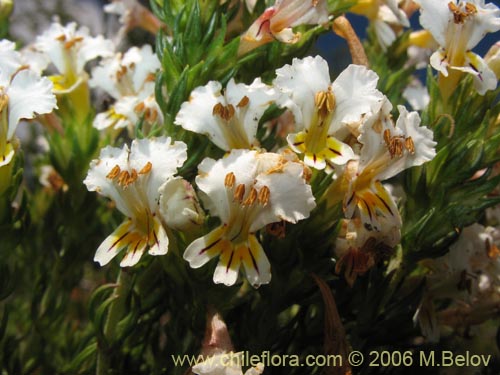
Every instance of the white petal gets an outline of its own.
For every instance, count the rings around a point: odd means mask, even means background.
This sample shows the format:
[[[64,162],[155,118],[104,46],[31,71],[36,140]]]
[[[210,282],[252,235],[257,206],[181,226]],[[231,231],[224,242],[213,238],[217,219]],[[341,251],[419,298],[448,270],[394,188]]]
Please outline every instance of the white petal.
[[[401,130],[405,138],[410,137],[412,138],[415,148],[414,153],[407,152],[402,158],[393,158],[394,162],[383,172],[377,177],[381,180],[384,180],[394,176],[404,170],[413,166],[418,166],[433,159],[436,154],[435,147],[437,143],[433,139],[433,132],[425,126],[420,126],[420,118],[417,112],[408,112],[404,106],[398,106],[398,108],[400,115],[396,123],[396,128]]]
[[[383,94],[375,88],[379,78],[377,74],[363,66],[355,65],[351,64],[339,75],[332,85],[333,91],[336,101],[336,105],[332,121],[334,127],[330,129],[330,133],[336,131],[341,125],[360,121],[362,115],[370,112],[375,113],[379,110],[382,104]]]
[[[276,98],[276,91],[269,86],[261,82],[260,77],[253,81],[251,85],[237,84],[231,78],[227,86],[225,95],[228,103],[234,105],[236,112],[236,116],[245,133],[249,143],[253,146],[257,144],[256,136],[258,124],[262,116]],[[245,96],[249,99],[248,103],[244,106],[237,106]]]
[[[19,120],[24,119],[32,119],[38,114],[44,114],[52,112],[53,109],[57,107],[55,95],[52,92],[53,85],[51,81],[46,78],[41,78],[35,73],[29,70],[22,70],[16,74],[7,90],[9,98],[9,129],[7,137],[10,139],[14,133]]]
[[[214,272],[213,279],[215,284],[223,284],[227,286],[231,286],[235,284],[238,278],[240,265],[241,265],[241,258],[237,257],[233,257],[229,267],[226,259],[224,259],[225,254],[222,254]]]
[[[278,170],[274,173],[262,173],[257,176],[255,187],[259,190],[262,186],[267,186],[270,191],[269,203],[264,207],[259,215],[252,224],[250,228],[251,233],[270,223],[283,220],[294,223],[303,219],[307,218],[316,205],[310,186],[304,181],[303,174],[304,167],[299,163],[289,162],[283,166],[282,170]]]
[[[435,69],[442,73],[446,78],[448,75],[447,67],[449,66],[448,59],[447,59],[445,51],[443,49],[439,49],[432,54],[430,58],[430,65]]]
[[[163,226],[159,220],[156,218],[153,220],[157,221],[154,231],[155,239],[156,241],[153,246],[150,246],[148,253],[154,256],[163,255],[167,254],[168,251],[169,239],[165,230]]]
[[[225,187],[224,183],[226,176],[230,173],[235,174],[236,186],[241,184],[250,185],[253,181],[256,175],[258,166],[256,159],[257,152],[246,150],[232,150],[230,154],[223,158],[217,161],[209,158],[205,158],[198,167],[199,173],[196,179],[196,183],[199,189],[205,194],[202,199],[205,206],[213,216],[217,216],[225,223],[229,221],[230,205],[232,202],[232,192]]]
[[[488,33],[493,33],[500,30],[500,8],[492,2],[485,4],[484,0],[473,0],[469,2],[476,4],[477,12],[473,16],[473,24],[471,27],[471,33],[469,37],[466,49],[469,51],[477,45],[484,37]]]
[[[267,257],[262,247],[254,235],[250,235],[248,240],[249,250],[251,252],[251,256],[252,260],[244,258],[242,263],[245,269],[245,273],[248,280],[253,287],[257,287],[264,284],[268,284],[271,280],[271,266]]]
[[[133,70],[132,79],[134,88],[137,93],[141,89],[149,75],[154,73],[160,69],[161,65],[156,55],[153,51],[150,45],[146,44],[140,48],[133,47],[124,54],[122,64]]]
[[[159,189],[167,180],[171,178],[184,163],[187,158],[187,145],[179,140],[172,143],[171,137],[158,137],[160,138],[137,139],[132,142],[129,160],[130,167],[140,171],[150,162],[152,166],[147,187],[149,203],[151,208],[156,207],[159,202]]]
[[[183,103],[175,119],[175,124],[181,126],[185,129],[208,136],[211,141],[223,150],[229,150],[230,147],[218,122],[218,120],[213,114],[213,110],[216,104],[220,103],[226,105],[225,100],[221,93],[222,86],[219,82],[211,81],[207,85],[194,89],[191,93],[189,101]]]
[[[416,79],[405,88],[402,95],[408,102],[414,110],[423,110],[429,104],[430,98],[429,94],[426,87],[417,79]]]
[[[82,72],[84,67],[87,62],[94,59],[98,57],[109,57],[113,55],[114,51],[114,45],[112,41],[104,38],[101,34],[100,36],[94,37],[86,36],[83,42],[78,51],[77,58],[77,72]]]
[[[374,26],[376,35],[380,45],[385,52],[389,46],[396,40],[396,35],[394,31],[390,25],[383,21],[379,20],[376,20],[373,22]]]
[[[189,264],[191,268],[199,268],[206,264],[211,259],[220,254],[220,249],[218,246],[221,244],[224,231],[223,227],[218,227],[206,235],[195,240],[185,250],[183,257]]]
[[[451,68],[457,70],[463,71],[470,74],[474,75],[474,86],[480,95],[484,95],[488,90],[492,90],[496,89],[497,85],[497,78],[494,72],[490,69],[488,65],[480,56],[475,54],[472,52],[466,52],[466,67],[456,67],[452,66]]]
[[[102,266],[103,266],[110,262],[123,248],[129,244],[127,240],[128,233],[131,229],[131,222],[127,220],[114,230],[112,234],[108,236],[98,248],[94,257],[94,261],[98,262]]]
[[[95,191],[113,200],[116,204],[118,209],[127,217],[132,217],[133,214],[123,197],[119,187],[111,180],[107,177],[110,172],[116,165],[122,170],[128,170],[128,162],[129,150],[126,144],[122,149],[109,146],[102,149],[99,157],[100,158],[92,161],[86,179],[83,181],[89,191]]]
[[[431,32],[435,40],[442,46],[446,46],[446,31],[450,22],[453,22],[453,16],[448,7],[448,1],[424,0],[414,0],[420,7],[420,16],[419,20],[421,25],[423,27]]]
[[[131,267],[137,264],[140,260],[145,250],[147,245],[146,241],[142,241],[135,244],[131,244],[131,245],[123,258],[120,263],[121,268],[122,267]]]
[[[271,28],[273,31],[276,25],[281,25],[285,24],[287,27],[291,27],[308,24],[320,24],[328,22],[328,17],[327,2],[324,0],[320,0],[315,3],[314,1],[294,0],[277,0],[275,4],[276,13],[271,19]]]

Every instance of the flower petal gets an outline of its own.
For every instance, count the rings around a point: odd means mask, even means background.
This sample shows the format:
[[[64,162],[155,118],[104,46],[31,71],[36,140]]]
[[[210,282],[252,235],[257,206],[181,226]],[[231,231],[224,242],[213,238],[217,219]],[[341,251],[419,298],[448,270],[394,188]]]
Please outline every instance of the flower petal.
[[[126,220],[108,236],[98,248],[94,257],[94,261],[98,262],[102,267],[108,263],[125,247],[129,246],[130,242],[130,238],[132,223],[130,220]]]
[[[245,270],[246,276],[251,285],[255,288],[263,284],[268,284],[271,279],[271,266],[267,257],[263,249],[255,235],[250,235],[248,239],[248,248],[244,251],[241,252],[242,262]]]
[[[191,268],[199,268],[201,267],[214,257],[225,251],[229,251],[230,246],[227,240],[223,239],[223,237],[225,230],[223,226],[219,226],[208,234],[193,241],[186,249],[183,256],[186,261],[188,261]]]
[[[7,90],[7,94],[9,97],[9,128],[7,138],[9,139],[13,136],[18,122],[22,119],[32,119],[38,114],[43,114],[50,113],[57,105],[55,96],[52,92],[52,84],[48,78],[41,78],[34,72],[25,69],[20,71],[14,76],[10,85]]]

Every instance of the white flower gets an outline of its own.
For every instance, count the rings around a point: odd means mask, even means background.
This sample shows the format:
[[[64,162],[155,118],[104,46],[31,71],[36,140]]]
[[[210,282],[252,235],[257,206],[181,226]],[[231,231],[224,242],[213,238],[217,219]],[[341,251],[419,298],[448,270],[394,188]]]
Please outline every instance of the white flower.
[[[410,105],[413,109],[418,111],[422,110],[426,108],[430,101],[430,97],[426,87],[422,83],[418,78],[414,78],[410,83],[404,90],[402,94],[403,98],[405,98]]]
[[[144,121],[150,125],[163,122],[162,113],[156,101],[154,92],[155,84],[154,80],[156,72],[160,69],[161,65],[150,45],[146,45],[141,48],[135,47],[130,48],[124,55],[118,53],[111,59],[104,59],[92,72],[92,77],[89,82],[89,86],[101,88],[115,99],[116,103],[105,112],[97,115],[94,121],[94,126],[101,130],[110,127],[117,129],[126,127],[132,130],[140,118],[144,115]]]
[[[103,38],[102,36],[94,37],[90,37],[88,28],[82,27],[78,29],[76,23],[70,23],[65,27],[55,21],[50,28],[37,38],[34,48],[38,51],[46,55],[54,65],[60,74],[59,76],[52,77],[55,84],[55,88],[56,92],[69,92],[79,85],[81,81],[86,79],[86,74],[84,71],[84,67],[87,62],[98,57],[112,56],[114,47],[112,42]]]
[[[349,219],[344,221],[335,243],[335,252],[338,258],[335,269],[336,273],[340,274],[342,269],[344,269],[344,276],[349,285],[352,287],[358,275],[362,275],[372,267],[379,258],[389,255],[390,250],[400,242],[400,228],[389,222],[385,222],[382,226],[383,230],[375,232],[367,229],[359,218]]]
[[[277,70],[277,77],[274,82],[276,87],[282,94],[277,102],[282,106],[287,107],[294,113],[298,133],[290,134],[287,139],[290,146],[295,152],[304,154],[304,162],[308,165],[317,169],[332,169],[334,165],[344,164],[355,156],[349,146],[341,142],[335,137],[335,133],[344,130],[347,124],[360,121],[363,114],[379,111],[383,96],[376,88],[378,77],[375,73],[362,66],[351,65],[339,75],[335,81],[331,84],[327,62],[319,56],[292,60],[292,65],[287,65]]]
[[[53,86],[49,79],[40,77],[39,75],[23,66],[20,65],[16,67],[16,63],[19,54],[9,47],[5,48],[0,48],[0,54],[4,57],[11,56],[14,60],[4,59],[0,59],[0,167],[9,164],[13,157],[16,149],[15,133],[18,124],[21,119],[34,119],[36,115],[50,113],[53,109],[57,107],[56,99],[52,91]],[[5,47],[8,45],[4,42],[1,47]]]
[[[136,27],[140,27],[150,32],[155,35],[161,27],[161,22],[145,7],[137,0],[112,0],[112,3],[104,5],[104,12],[111,14],[119,15],[119,21],[122,26],[116,34],[115,43],[118,44],[125,36],[128,31]]]
[[[271,7],[265,10],[263,14],[253,23],[245,34],[241,38],[239,54],[245,53],[259,46],[275,40],[286,43],[296,43],[300,38],[301,34],[293,32],[292,28],[301,25],[313,25],[322,24],[328,22],[328,13],[326,0],[276,0],[276,3]]]
[[[368,229],[380,231],[382,227],[380,217],[390,221],[392,225],[400,227],[401,219],[396,204],[391,196],[380,182],[390,178],[413,166],[418,166],[432,159],[436,155],[432,131],[425,127],[420,126],[420,118],[417,112],[408,112],[404,106],[397,106],[400,114],[395,126],[391,118],[392,104],[386,99],[382,108],[379,112],[366,119],[361,129],[361,134],[358,139],[362,146],[359,160],[353,161],[347,166],[343,176],[348,182],[348,190],[345,196],[343,205],[346,216],[350,219],[358,208],[363,222]]]
[[[223,94],[220,82],[211,81],[205,86],[196,88],[191,94],[189,101],[183,103],[174,123],[188,130],[207,135],[213,143],[222,149],[227,151],[238,148],[250,149],[258,146],[256,135],[259,121],[265,111],[275,99],[275,91],[258,78],[250,85],[237,84],[231,78]]]
[[[194,374],[201,375],[260,375],[264,370],[264,365],[259,362],[256,366],[249,369],[243,374],[242,365],[244,362],[244,352],[229,352],[227,353],[218,354],[208,358],[204,361],[193,366],[192,371]]]
[[[212,215],[220,218],[222,224],[208,234],[192,242],[185,251],[184,257],[193,268],[201,267],[212,258],[221,255],[214,274],[214,282],[232,285],[236,282],[241,264],[243,264],[247,278],[254,287],[267,283],[271,280],[270,264],[256,236],[256,232],[268,224],[283,221],[294,223],[308,217],[315,204],[311,189],[303,177],[304,167],[301,163],[289,160],[283,155],[246,150],[233,150],[225,158],[216,161],[207,157],[199,166],[199,174],[195,180],[199,188],[204,194],[203,200]]]
[[[423,27],[431,32],[435,40],[439,43],[440,47],[430,58],[430,65],[446,77],[449,73],[448,68],[472,74],[474,78],[475,89],[482,95],[487,91],[496,89],[497,81],[495,75],[481,57],[471,51],[487,33],[500,31],[500,9],[492,3],[485,4],[484,0],[472,0],[466,1],[458,0],[415,0],[421,7],[420,23]]]
[[[457,241],[451,245],[447,254],[434,260],[429,266],[434,272],[430,276],[430,282],[431,290],[437,295],[444,297],[460,294],[467,299],[477,297],[478,293],[500,288],[500,252],[496,245],[500,236],[499,230],[492,227],[485,227],[476,223],[468,227],[464,228]]]
[[[358,1],[358,3],[350,9],[351,12],[366,16],[373,24],[378,41],[383,50],[386,50],[396,39],[396,33],[393,28],[402,26],[409,27],[410,25],[407,16],[403,10],[399,8],[398,1],[396,0],[368,0],[366,1]]]
[[[89,191],[95,191],[113,200],[118,208],[127,218],[98,248],[94,258],[101,265],[105,265],[122,250],[127,251],[120,264],[122,267],[135,265],[148,247],[150,255],[163,255],[167,253],[169,240],[163,224],[159,205],[162,185],[172,179],[178,168],[182,166],[187,157],[187,146],[182,142],[171,143],[171,139],[163,137],[155,139],[133,140],[130,150],[126,145],[121,149],[108,146],[101,150],[100,158],[92,161],[87,177],[84,181]]]

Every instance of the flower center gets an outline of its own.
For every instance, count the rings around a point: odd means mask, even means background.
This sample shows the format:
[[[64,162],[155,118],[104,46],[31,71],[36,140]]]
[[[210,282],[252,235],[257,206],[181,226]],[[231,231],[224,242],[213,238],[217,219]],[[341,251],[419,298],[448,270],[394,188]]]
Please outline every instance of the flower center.
[[[256,217],[262,209],[269,203],[270,195],[270,190],[267,186],[263,186],[258,190],[252,185],[248,191],[245,184],[236,184],[235,174],[231,172],[226,175],[224,183],[228,194],[228,199],[230,203],[230,216],[227,224],[226,222],[226,238],[236,245],[248,241],[248,237],[250,233],[250,228]]]
[[[410,154],[415,154],[415,148],[414,143],[411,137],[396,136],[392,136],[389,129],[385,129],[383,133],[384,141],[388,149],[392,160],[395,157],[402,157],[405,148]]]
[[[212,115],[219,119],[219,124],[230,149],[251,149],[253,146],[246,133],[245,129],[244,129],[240,120],[244,118],[247,110],[250,99],[245,95],[236,106],[238,110],[238,114],[236,117],[236,109],[232,104],[224,105],[221,103],[217,103],[213,108]]]

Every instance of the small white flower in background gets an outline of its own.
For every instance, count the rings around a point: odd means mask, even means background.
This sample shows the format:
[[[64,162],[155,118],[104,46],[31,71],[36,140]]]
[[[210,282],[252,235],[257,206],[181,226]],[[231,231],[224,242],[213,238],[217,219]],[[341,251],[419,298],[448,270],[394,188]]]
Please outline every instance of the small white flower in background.
[[[119,21],[122,26],[116,34],[115,39],[115,44],[119,44],[123,39],[128,31],[138,27],[140,27],[150,32],[155,35],[161,27],[161,22],[145,7],[137,0],[112,0],[112,2],[104,6],[104,11],[109,14],[113,14],[119,16]]]
[[[89,85],[100,88],[113,97],[116,101],[107,111],[97,115],[94,121],[94,126],[100,130],[112,127],[116,129],[127,128],[132,132],[139,119],[143,116],[145,122],[149,125],[163,122],[162,113],[155,99],[155,74],[160,69],[161,65],[150,45],[145,45],[141,48],[132,47],[124,54],[118,53],[111,59],[103,59],[99,66],[93,69]]]
[[[410,83],[404,90],[402,94],[403,98],[407,100],[407,101],[414,110],[419,111],[425,109],[428,105],[430,101],[430,97],[427,89],[418,78],[414,78]]]
[[[275,90],[262,82],[258,77],[250,86],[240,83],[236,84],[232,78],[228,83],[223,93],[220,82],[211,81],[205,86],[199,87],[192,91],[189,101],[183,103],[174,123],[190,131],[207,135],[212,142],[220,148],[226,151],[233,149],[248,149],[258,147],[257,130],[260,119],[264,113],[274,101],[276,97]]]
[[[328,22],[329,17],[326,0],[276,0],[276,3],[271,7],[265,10],[263,14],[255,21],[241,38],[239,53],[243,54],[261,45],[277,40],[284,43],[296,43],[300,38],[301,34],[293,32],[292,28],[301,25],[316,25]]]
[[[359,159],[350,161],[339,181],[347,181],[347,193],[344,198],[343,208],[347,218],[352,218],[357,208],[364,224],[371,230],[381,231],[383,222],[379,220],[384,217],[384,222],[390,222],[392,226],[400,227],[401,219],[396,205],[393,199],[381,182],[398,174],[404,170],[413,166],[418,166],[432,159],[436,155],[435,148],[436,144],[433,140],[433,134],[431,130],[420,125],[420,118],[417,112],[408,112],[404,106],[397,106],[400,114],[395,125],[391,116],[392,104],[385,98],[384,104],[379,112],[367,118],[361,128],[361,134],[358,139],[362,146]]]
[[[332,170],[335,165],[341,165],[355,157],[352,149],[337,138],[335,134],[345,132],[346,125],[350,123],[359,122],[365,113],[379,111],[383,96],[376,88],[378,77],[374,72],[358,65],[351,65],[341,73],[335,81],[331,83],[329,74],[328,63],[322,58],[318,56],[292,60],[292,65],[287,65],[277,70],[277,77],[274,82],[275,87],[282,93],[276,103],[289,109],[294,113],[297,133],[291,134],[287,137],[289,146],[296,152],[304,154],[304,161],[307,165],[315,168]]]
[[[375,264],[377,260],[391,255],[392,248],[396,246],[400,241],[401,236],[399,227],[387,222],[382,224],[383,231],[369,231],[358,217],[350,220],[344,220],[338,236],[335,243],[335,252],[338,258],[335,269],[336,273],[339,274],[344,270],[344,276],[348,284],[352,287],[358,275],[362,275],[370,269]]]
[[[408,18],[405,12],[399,8],[398,0],[363,0],[365,1],[360,1],[350,9],[351,12],[365,16],[373,23],[376,35],[380,45],[384,51],[396,40],[397,35],[394,28],[410,27]]]
[[[126,217],[125,221],[107,237],[97,250],[94,259],[102,265],[106,264],[121,251],[125,250],[125,255],[120,263],[122,267],[135,265],[148,248],[151,255],[163,255],[167,253],[169,240],[164,226],[160,205],[162,186],[171,181],[178,168],[182,166],[187,158],[187,146],[182,142],[172,142],[170,138],[162,138],[133,140],[130,150],[126,144],[122,149],[108,146],[101,150],[99,159],[92,161],[87,177],[84,181],[89,191],[95,191],[113,200],[118,208]],[[170,204],[177,209],[183,208],[186,203],[182,203],[178,205]],[[177,213],[182,215],[182,210]]]
[[[471,51],[481,40],[486,34],[500,30],[500,9],[492,3],[485,4],[484,0],[459,1],[455,0],[414,0],[421,7],[420,24],[429,31],[441,47],[430,58],[431,66],[445,76],[449,74],[448,70],[452,69],[472,74],[474,78],[474,85],[479,94],[483,95],[486,91],[495,89],[497,84],[496,76],[481,57]]]
[[[39,114],[47,114],[57,107],[56,99],[52,91],[53,87],[52,83],[49,79],[40,77],[37,73],[28,69],[28,66],[22,65],[22,58],[19,52],[14,50],[14,44],[4,40],[0,42],[0,112],[1,116],[0,121],[0,167],[10,163],[17,147],[17,142],[15,138],[15,134],[18,123],[22,119],[33,119]]]
[[[271,269],[268,259],[257,238],[256,232],[268,224],[284,220],[293,223],[308,217],[315,204],[311,189],[304,179],[304,165],[291,159],[292,155],[284,155],[246,150],[234,150],[225,157],[217,161],[206,157],[199,166],[199,174],[196,179],[197,186],[204,194],[201,198],[212,215],[220,218],[222,224],[206,235],[192,242],[185,251],[184,257],[193,268],[199,268],[216,256],[220,256],[214,275],[214,282],[232,286],[237,280],[239,271],[242,264],[248,280],[255,287],[269,282],[271,278]]]
[[[491,227],[485,227],[476,223],[468,227],[464,228],[457,241],[451,246],[447,254],[432,261],[428,265],[433,272],[429,277],[429,286],[434,295],[441,297],[459,296],[468,300],[474,300],[479,294],[494,291],[500,292],[500,251],[496,245],[500,239],[500,233],[498,229]]]
[[[114,47],[113,43],[102,36],[92,37],[86,27],[81,27],[77,29],[76,23],[70,23],[65,26],[55,22],[42,35],[38,36],[34,45],[34,50],[47,56],[50,61],[56,68],[60,75],[52,76],[55,92],[60,93],[70,92],[75,88],[83,81],[87,80],[87,75],[84,70],[86,63],[98,57],[108,57],[113,55]]]

